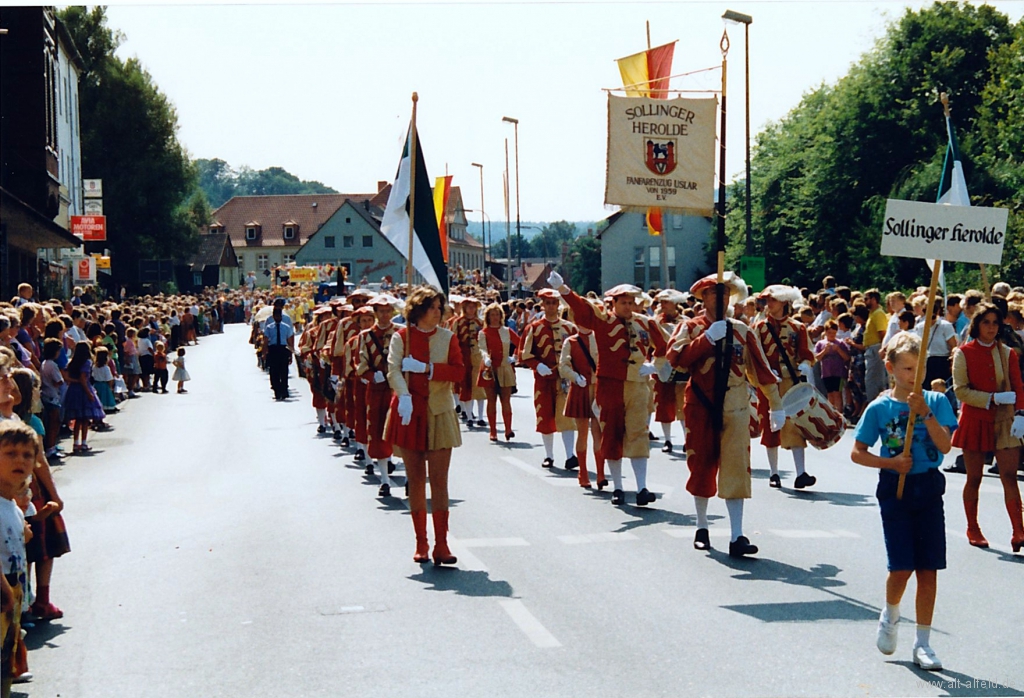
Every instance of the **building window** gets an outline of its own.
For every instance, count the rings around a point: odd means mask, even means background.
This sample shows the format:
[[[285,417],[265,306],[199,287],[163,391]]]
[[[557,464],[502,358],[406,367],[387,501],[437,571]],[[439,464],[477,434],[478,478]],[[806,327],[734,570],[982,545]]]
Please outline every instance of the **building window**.
[[[643,288],[646,286],[646,247],[634,247],[634,285]]]
[[[284,256],[284,263],[286,264],[295,262],[295,255],[293,254],[287,254],[285,255]]]
[[[294,227],[290,226],[286,226],[284,229],[284,239],[289,240],[294,239],[295,234]]]
[[[363,235],[362,238],[362,247],[366,248],[373,247],[373,235]]]
[[[682,229],[684,225],[684,216],[681,214],[672,214],[673,224],[674,229]]]
[[[660,247],[650,247],[649,250],[650,266],[648,278],[651,285],[657,284],[661,284],[661,251]]]
[[[246,227],[246,239],[251,241],[256,239],[256,227]]]
[[[354,236],[343,236],[343,248],[354,248]]]
[[[325,248],[335,248],[336,244],[335,237],[333,236],[324,236],[323,240]]]
[[[666,256],[670,283],[674,286],[676,281],[676,267],[675,246],[668,246]]]
[[[347,224],[351,224],[351,217],[346,217],[345,222]]]
[[[258,254],[257,257],[257,271],[263,271],[269,269],[269,254]]]

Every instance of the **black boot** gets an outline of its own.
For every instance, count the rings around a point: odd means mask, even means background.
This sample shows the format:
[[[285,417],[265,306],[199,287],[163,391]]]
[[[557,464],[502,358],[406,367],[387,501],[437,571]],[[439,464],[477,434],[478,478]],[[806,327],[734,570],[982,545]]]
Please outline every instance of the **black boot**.
[[[755,554],[759,551],[756,545],[751,544],[748,538],[744,536],[739,536],[736,540],[730,543],[729,548],[729,556],[737,558]]]

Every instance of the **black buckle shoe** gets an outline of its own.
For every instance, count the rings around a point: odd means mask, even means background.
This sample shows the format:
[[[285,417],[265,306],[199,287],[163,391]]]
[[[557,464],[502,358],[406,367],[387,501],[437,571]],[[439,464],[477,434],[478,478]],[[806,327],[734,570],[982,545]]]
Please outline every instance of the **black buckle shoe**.
[[[756,545],[751,544],[748,538],[744,536],[739,536],[736,540],[730,543],[729,548],[729,556],[737,558],[755,554],[759,551]]]
[[[478,419],[476,422],[476,426],[482,428],[487,427],[488,423],[483,419]]]
[[[579,462],[577,456],[573,455],[567,460],[566,460],[564,468],[570,471],[575,469],[579,466]]]
[[[340,441],[342,438],[342,434],[340,430],[335,430],[333,433],[333,440]]]
[[[362,462],[366,457],[363,449],[359,449],[354,456],[354,460],[357,462]]]
[[[542,463],[542,468],[552,468],[554,463],[552,458],[545,458]]]
[[[696,550],[706,551],[711,549],[711,546],[708,528],[700,528],[696,531],[693,545]]]
[[[391,496],[390,485],[386,484],[382,484],[379,489],[378,493],[378,497],[384,498]]]
[[[656,501],[656,496],[646,488],[645,488],[638,492],[637,491],[636,500],[636,506],[645,506]]]
[[[666,441],[664,447],[663,445],[662,452],[665,453],[672,453],[673,451],[673,445],[671,441]]]
[[[326,432],[326,427],[320,424],[317,428],[317,432],[318,434],[322,434]]]
[[[605,479],[600,479],[597,483],[597,487],[598,491],[603,491],[609,484],[609,482]]]
[[[624,492],[621,490],[617,489],[612,493],[611,503],[616,506],[624,505],[625,501]]]
[[[370,476],[374,475],[375,469],[374,470],[374,465],[371,461],[371,463],[367,464],[364,470],[364,473],[369,476]]]
[[[801,489],[812,486],[816,483],[816,478],[813,476],[805,472],[797,477],[794,483],[794,487],[797,489]]]
[[[349,437],[345,436],[341,440],[339,445],[343,448],[349,448],[350,446],[350,441]]]
[[[781,480],[779,474],[772,474],[769,478],[769,486],[772,488],[781,488]]]

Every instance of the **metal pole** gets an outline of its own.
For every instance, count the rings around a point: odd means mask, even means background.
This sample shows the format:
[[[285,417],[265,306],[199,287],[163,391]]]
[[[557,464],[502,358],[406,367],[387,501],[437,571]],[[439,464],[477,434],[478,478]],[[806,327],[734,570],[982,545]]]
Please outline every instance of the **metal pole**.
[[[751,175],[750,99],[749,58],[749,23],[745,23],[745,120],[746,160],[745,164],[746,170],[745,195],[745,228],[746,235],[745,254],[749,256],[753,254],[752,227]]]
[[[409,220],[409,232],[408,255],[406,271],[407,293],[411,290],[413,282],[414,223],[416,183],[416,156],[417,146],[416,119],[418,94],[413,91],[412,96],[413,107],[412,112],[412,119],[409,138],[410,148],[410,169]]]
[[[486,217],[484,202],[484,193],[483,164],[472,163],[472,165],[479,168],[480,178],[481,204],[481,220],[482,228],[481,235],[483,242],[483,261],[484,283],[485,289],[489,278],[489,274],[487,264],[487,254],[488,244],[487,240]]]
[[[509,175],[509,164],[508,139],[505,137],[505,160],[506,168],[504,174],[504,198],[505,208],[506,230],[507,255],[506,259],[507,273],[506,277],[507,295],[507,299],[511,301],[512,295],[512,276],[510,214]]]
[[[517,242],[517,266],[521,267],[522,262],[521,257],[522,245],[520,215],[520,193],[519,170],[518,145],[518,119],[514,124],[515,152],[516,201],[516,220]]]

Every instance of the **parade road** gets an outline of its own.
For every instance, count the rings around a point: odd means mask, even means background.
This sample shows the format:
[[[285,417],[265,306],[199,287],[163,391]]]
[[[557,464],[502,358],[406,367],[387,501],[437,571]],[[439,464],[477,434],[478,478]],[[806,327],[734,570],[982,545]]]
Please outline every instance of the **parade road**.
[[[753,442],[754,496],[745,513],[746,532],[761,552],[754,560],[727,557],[728,523],[723,501],[711,501],[711,554],[693,550],[694,504],[686,490],[686,461],[653,442],[648,485],[659,499],[646,509],[637,508],[627,465],[627,506],[612,507],[609,493],[578,488],[575,473],[542,470],[543,448],[533,426],[531,373],[518,370],[519,392],[513,399],[517,437],[511,444],[489,445],[486,428],[465,432],[451,468],[453,550],[460,562],[451,570],[413,564],[414,536],[403,498],[377,499],[378,482],[329,438],[318,436],[307,385],[291,373],[292,398],[274,403],[266,374],[257,369],[246,326],[228,325],[226,334],[203,338],[189,353],[189,394],[147,395],[110,420],[114,431],[94,435],[92,456],[69,459],[55,471],[73,550],[55,564],[52,590],[66,617],[35,629],[28,637],[34,682],[15,687],[15,695],[56,697],[271,696],[845,696],[1024,695],[1019,649],[1023,557],[1009,553],[1010,531],[997,478],[987,475],[981,491],[981,525],[993,547],[986,551],[968,547],[960,493],[964,475],[946,475],[948,569],[940,573],[932,644],[947,669],[925,673],[912,665],[914,581],[905,600],[897,654],[885,658],[874,645],[886,571],[874,471],[850,463],[851,432],[830,451],[808,451],[808,469],[819,483],[807,491],[794,491],[791,457],[781,454],[783,489],[770,490],[764,449]],[[392,492],[401,496],[405,477],[399,466]],[[565,461],[557,442],[556,467]]]

